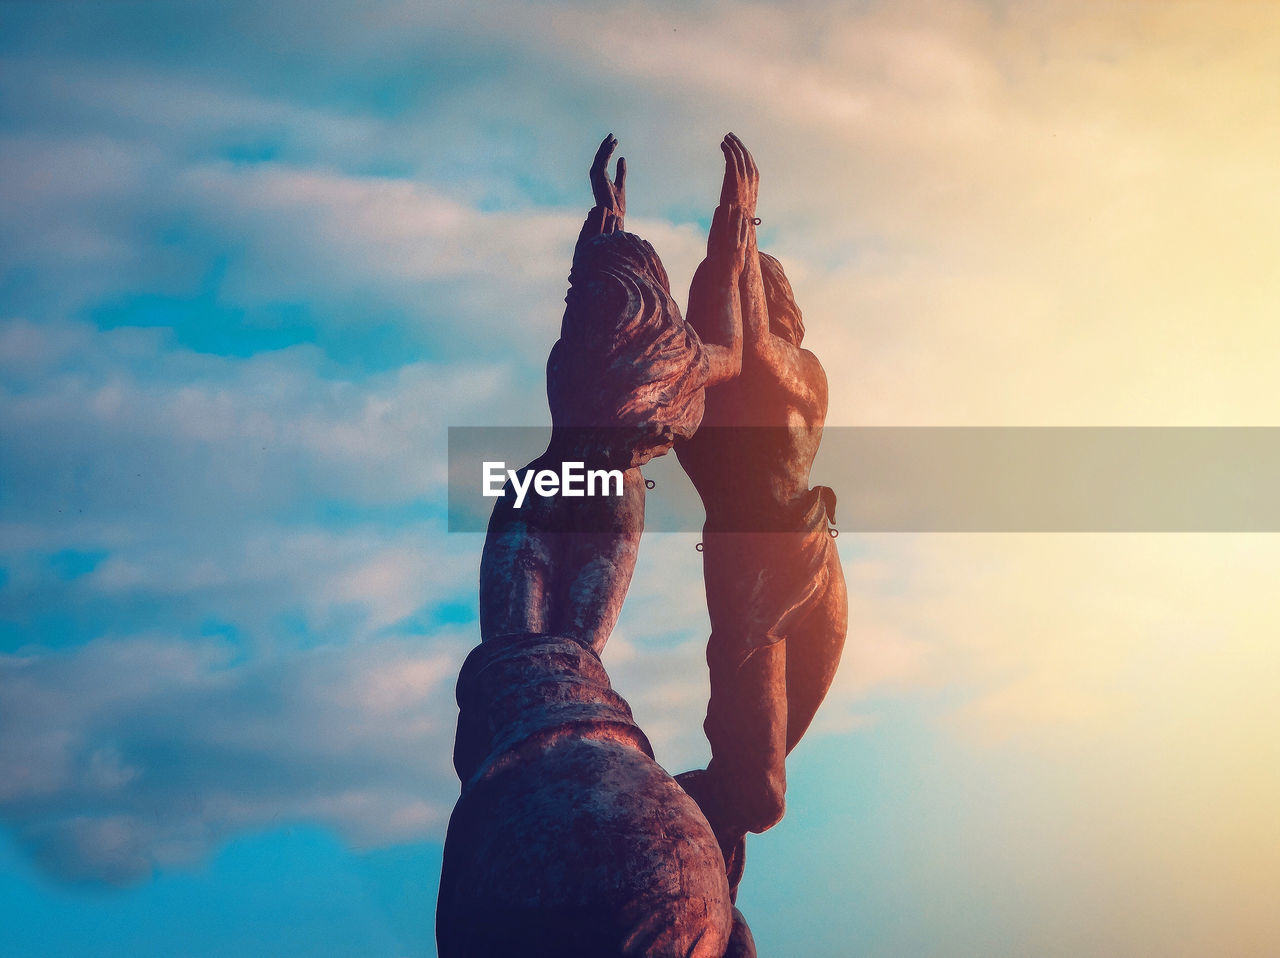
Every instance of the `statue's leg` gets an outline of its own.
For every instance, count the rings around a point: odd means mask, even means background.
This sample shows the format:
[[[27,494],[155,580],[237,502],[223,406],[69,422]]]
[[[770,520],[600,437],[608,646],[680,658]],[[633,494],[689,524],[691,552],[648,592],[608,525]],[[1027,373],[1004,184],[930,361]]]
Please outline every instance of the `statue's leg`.
[[[797,576],[798,564],[787,560],[797,553],[796,533],[704,535],[704,572],[712,631],[707,650],[711,690],[704,727],[713,755],[706,771],[681,777],[681,781],[699,803],[717,835],[733,889],[742,875],[746,832],[764,832],[784,816],[785,805],[788,710],[788,631],[807,619],[813,600],[825,588],[825,575]]]
[[[711,694],[704,728],[713,753],[708,767],[680,774],[676,780],[700,806],[719,844],[733,901],[744,873],[746,833],[765,831],[780,820],[785,810],[786,700],[786,642],[776,641],[745,653],[725,645],[714,632],[707,651],[711,678]]]
[[[600,655],[618,618],[635,569],[644,521],[644,484],[639,469],[626,471],[623,496],[585,499],[579,509],[581,530],[564,535],[565,564],[558,585],[552,620],[552,632],[572,636]]]
[[[484,642],[503,635],[547,632],[550,626],[553,601],[552,584],[557,557],[557,535],[538,526],[532,509],[525,515],[514,509],[508,497],[499,501],[492,512],[481,560],[479,590],[480,632]]]
[[[713,754],[707,770],[717,793],[723,825],[717,832],[731,839],[745,832],[762,832],[776,824],[784,814],[786,781],[785,768],[787,716],[786,669],[786,641],[762,636],[763,643],[745,651],[713,634],[708,646],[711,692],[704,727]]]
[[[716,812],[727,851],[738,833],[765,831],[781,818],[785,808],[785,758],[788,747],[790,664],[798,659],[807,666],[813,655],[794,651],[792,634],[808,621],[832,578],[826,560],[839,564],[823,524],[821,532],[708,534],[704,536],[704,574],[712,633],[706,650],[712,689],[704,726],[713,755],[708,769],[721,809]],[[816,704],[807,694],[801,699],[808,712],[800,716],[799,729],[808,725]]]
[[[848,624],[848,609],[846,585],[836,548],[832,545],[829,549],[824,574],[825,586],[815,598],[808,614],[788,631],[786,672],[787,694],[787,753],[791,751],[809,727],[834,678],[844,646]]]

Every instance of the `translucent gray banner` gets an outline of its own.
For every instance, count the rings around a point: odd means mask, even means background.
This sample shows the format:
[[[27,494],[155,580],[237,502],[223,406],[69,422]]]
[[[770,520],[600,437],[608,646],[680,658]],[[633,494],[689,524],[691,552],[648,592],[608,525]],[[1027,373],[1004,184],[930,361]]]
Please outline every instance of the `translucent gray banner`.
[[[837,526],[846,532],[1280,532],[1280,427],[828,427],[810,481],[832,487],[838,496]],[[450,427],[449,432],[449,530],[460,532],[484,531],[496,498],[484,496],[484,462],[518,470],[546,449],[550,429],[514,427]],[[700,532],[705,514],[697,494],[670,455],[643,467],[644,475],[664,477],[647,496],[647,531]],[[724,465],[739,476],[752,468],[752,450],[772,447],[767,428],[752,427],[719,439],[744,452]]]

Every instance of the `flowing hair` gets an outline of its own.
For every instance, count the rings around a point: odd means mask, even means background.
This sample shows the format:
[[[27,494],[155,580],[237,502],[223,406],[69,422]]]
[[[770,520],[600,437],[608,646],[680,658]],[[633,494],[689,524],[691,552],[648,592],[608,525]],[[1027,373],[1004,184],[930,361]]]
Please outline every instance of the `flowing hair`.
[[[649,434],[670,433],[674,439],[692,436],[702,419],[709,362],[700,338],[684,320],[670,293],[667,274],[652,245],[631,233],[614,232],[580,243],[575,251],[560,338],[552,349],[547,365],[547,390],[554,425],[572,427],[621,427]]]
[[[771,332],[797,346],[801,344],[804,334],[804,325],[801,312],[795,301],[794,293],[780,262],[773,256],[760,251],[759,256]]]

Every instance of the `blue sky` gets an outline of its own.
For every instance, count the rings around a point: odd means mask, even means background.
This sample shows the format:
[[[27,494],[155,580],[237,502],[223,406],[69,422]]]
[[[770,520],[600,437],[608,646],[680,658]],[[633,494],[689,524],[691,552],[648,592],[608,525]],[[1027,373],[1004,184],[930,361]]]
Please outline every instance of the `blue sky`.
[[[614,131],[629,162],[629,226],[654,242],[680,292],[697,264],[720,175],[719,137],[736,130],[761,163],[762,240],[784,261],[832,384],[831,422],[846,425],[1273,425],[1280,350],[1275,276],[1278,25],[1265,5],[943,2],[634,4],[230,2],[4,3],[0,9],[0,911],[13,955],[430,956],[439,843],[457,788],[450,764],[455,670],[474,641],[479,537],[445,533],[446,427],[544,424],[543,362],[558,329],[572,244],[590,197],[585,170],[603,133]],[[849,649],[829,701],[791,763],[788,819],[752,844],[742,903],[765,953],[828,956],[1274,955],[1280,944],[1270,910],[1280,887],[1274,636],[1277,545],[1272,536],[843,536],[839,542],[852,597]],[[702,763],[706,620],[692,536],[652,536],[605,662],[670,771]],[[659,491],[683,478],[665,461],[652,467]]]

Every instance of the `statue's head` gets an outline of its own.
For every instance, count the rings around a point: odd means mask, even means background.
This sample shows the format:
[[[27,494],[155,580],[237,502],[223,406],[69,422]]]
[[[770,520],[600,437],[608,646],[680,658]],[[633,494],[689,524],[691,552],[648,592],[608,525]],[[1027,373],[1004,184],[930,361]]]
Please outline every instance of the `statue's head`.
[[[799,347],[804,337],[804,325],[801,312],[795,301],[794,293],[780,262],[771,255],[761,252],[759,256],[771,332]]]
[[[670,293],[667,273],[652,246],[634,234],[617,231],[580,244],[575,254],[560,339],[549,358],[547,386],[553,421],[558,426],[616,429],[622,445],[636,446],[624,458],[645,460],[667,452],[675,439],[692,435],[701,421],[709,363],[700,340],[685,323]],[[616,449],[611,458],[623,458]]]

